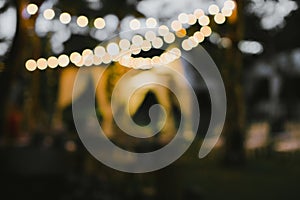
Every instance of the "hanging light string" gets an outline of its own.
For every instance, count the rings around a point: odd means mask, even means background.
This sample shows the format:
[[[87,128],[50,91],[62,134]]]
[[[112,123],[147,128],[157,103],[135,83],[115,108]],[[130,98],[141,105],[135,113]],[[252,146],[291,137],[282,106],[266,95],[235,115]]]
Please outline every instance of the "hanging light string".
[[[213,4],[209,6],[208,11],[209,15],[206,15],[202,9],[196,9],[192,14],[180,13],[177,18],[170,23],[170,26],[162,25],[158,26],[158,21],[154,18],[150,18],[146,19],[146,28],[151,29],[143,34],[134,34],[130,40],[126,39],[121,39],[118,43],[114,42],[109,43],[105,47],[100,45],[93,50],[89,49],[84,50],[82,53],[74,52],[70,54],[70,56],[63,54],[57,57],[52,56],[47,59],[45,58],[40,58],[37,60],[29,59],[25,64],[26,69],[29,71],[33,71],[37,69],[44,70],[48,67],[50,68],[63,67],[68,66],[70,62],[79,67],[84,66],[88,66],[104,64],[108,64],[112,62],[120,62],[121,65],[138,69],[145,69],[145,67],[162,64],[167,64],[181,57],[181,50],[177,48],[174,48],[158,56],[151,58],[133,58],[132,55],[137,55],[142,51],[146,52],[153,48],[160,49],[164,44],[171,44],[175,42],[176,38],[182,38],[186,36],[186,31],[185,26],[191,26],[197,23],[201,26],[200,30],[196,31],[193,35],[181,41],[181,46],[183,50],[188,51],[196,47],[212,34],[212,30],[209,25],[211,22],[209,16],[210,14],[217,25],[225,23],[227,17],[231,16],[236,6],[235,2],[231,0],[226,0],[221,10],[217,5]],[[71,23],[71,14],[64,12],[59,15],[59,19],[61,23],[66,24]],[[106,24],[105,20],[100,17],[92,21],[95,28],[100,29],[105,28]],[[79,27],[86,27],[89,23],[89,19],[85,16],[78,16],[76,22]],[[131,30],[136,31],[141,28],[141,22],[137,19],[133,19],[128,23]],[[50,20],[54,19],[55,13],[53,9],[47,9],[42,12],[45,19]],[[33,4],[29,4],[26,9],[29,14],[33,15],[38,12],[38,7]]]

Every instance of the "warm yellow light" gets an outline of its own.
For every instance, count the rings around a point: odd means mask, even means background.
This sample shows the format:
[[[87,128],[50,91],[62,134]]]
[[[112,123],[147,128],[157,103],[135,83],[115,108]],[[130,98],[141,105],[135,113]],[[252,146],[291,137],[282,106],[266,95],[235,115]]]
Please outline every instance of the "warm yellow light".
[[[58,65],[58,59],[56,57],[52,56],[50,57],[49,57],[47,62],[49,67],[52,68],[56,68]]]
[[[70,57],[70,61],[75,64],[79,63],[81,60],[81,56],[78,52],[74,52],[72,53],[71,53]]]
[[[25,66],[28,71],[32,71],[36,70],[37,66],[37,64],[35,60],[31,59],[26,61]]]
[[[61,14],[59,18],[60,22],[64,24],[67,24],[71,22],[71,15],[68,13],[65,12]]]
[[[208,10],[211,15],[217,15],[215,14],[219,13],[220,10],[218,6],[214,4],[213,4],[209,6]]]
[[[28,14],[33,15],[35,15],[36,14],[38,10],[38,6],[35,4],[29,4],[26,9],[28,13]]]
[[[174,34],[170,32],[168,34],[164,36],[164,41],[169,44],[173,43],[175,40],[176,39]]]
[[[210,22],[210,20],[208,16],[203,15],[203,16],[200,17],[198,21],[201,26],[207,26]]]
[[[134,44],[132,44],[130,48],[130,52],[135,55],[139,54],[141,51],[141,47],[138,46]]]
[[[156,33],[153,31],[147,31],[145,34],[145,36],[146,40],[151,41],[153,41],[156,37]]]
[[[80,27],[86,27],[88,24],[88,18],[85,16],[79,16],[77,19],[77,25]]]
[[[230,17],[232,14],[233,13],[232,10],[224,8],[222,8],[221,13],[226,17]]]
[[[181,56],[181,50],[180,49],[175,47],[176,48],[171,49],[170,52],[171,54],[175,55],[176,58],[180,58]]]
[[[63,54],[64,55],[60,55],[58,58],[58,62],[59,66],[64,67],[66,67],[69,63],[69,57],[68,56]]]
[[[130,47],[130,41],[126,39],[121,39],[119,43],[120,49],[123,50],[128,50]]]
[[[158,32],[160,36],[164,36],[168,34],[169,32],[169,28],[167,26],[163,25],[161,25],[158,30]]]
[[[146,21],[146,26],[149,28],[155,28],[157,26],[157,22],[155,18],[148,18]]]
[[[176,32],[176,36],[180,38],[185,37],[187,33],[186,31],[187,30],[183,28],[183,29],[180,30]]]
[[[46,9],[43,13],[44,18],[48,20],[52,20],[55,16],[55,13],[53,9]]]
[[[132,44],[133,44],[137,46],[141,46],[143,42],[143,37],[139,35],[134,35],[132,39]]]
[[[37,60],[37,68],[41,70],[43,70],[47,68],[47,60],[45,58],[41,58]]]
[[[104,28],[106,24],[104,19],[100,17],[100,18],[95,19],[94,24],[95,28],[99,29],[103,29]]]
[[[215,15],[214,18],[215,22],[218,24],[223,24],[224,23],[226,19],[224,15],[221,13],[219,13]]]
[[[163,45],[163,40],[161,38],[157,37],[156,39],[152,41],[152,46],[157,49],[160,49]]]
[[[129,25],[132,30],[136,30],[140,29],[141,25],[139,20],[135,19],[134,19],[132,20],[131,20]]]
[[[104,56],[106,52],[105,48],[101,46],[97,46],[94,50],[94,54],[100,58]]]
[[[195,15],[191,14],[189,14],[188,17],[188,24],[190,25],[194,25],[197,21],[197,19]]]
[[[210,36],[212,32],[211,28],[208,26],[203,26],[200,30],[201,33],[206,37]]]
[[[157,65],[161,64],[161,60],[160,57],[156,56],[154,56],[151,60],[151,64],[153,65]]]
[[[193,48],[197,47],[198,45],[198,43],[194,37],[192,36],[193,37],[189,37],[188,40],[189,45]]]
[[[176,20],[172,22],[171,25],[172,30],[177,31],[181,30],[182,29],[182,25],[180,21]]]
[[[184,24],[188,23],[189,19],[187,14],[185,13],[181,13],[180,15],[179,13],[178,19],[180,23]]]
[[[195,32],[193,36],[196,42],[197,41],[199,43],[203,42],[205,37],[202,32],[196,31],[198,32]]]
[[[82,53],[83,58],[84,57],[89,57],[87,56],[93,55],[93,51],[89,49],[85,49]]]
[[[204,15],[204,11],[201,9],[196,9],[194,12],[194,16],[198,19],[202,16]]]

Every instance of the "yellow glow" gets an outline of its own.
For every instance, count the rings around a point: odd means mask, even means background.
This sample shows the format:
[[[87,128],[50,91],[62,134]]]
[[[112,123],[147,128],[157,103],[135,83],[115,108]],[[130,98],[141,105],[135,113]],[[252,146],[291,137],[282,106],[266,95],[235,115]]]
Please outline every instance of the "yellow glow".
[[[207,26],[210,22],[210,20],[208,16],[203,15],[203,16],[200,17],[198,21],[201,26]]]
[[[82,56],[85,57],[92,55],[93,55],[93,51],[89,49],[85,49],[82,53]]]
[[[43,70],[47,68],[47,60],[45,58],[41,58],[37,60],[37,65],[38,69]]]
[[[156,56],[154,56],[151,60],[152,65],[157,65],[161,64],[161,60],[160,57]]]
[[[63,54],[64,55],[60,55],[58,58],[58,62],[59,66],[64,67],[66,67],[69,63],[69,57],[68,56]]]
[[[32,71],[36,70],[37,66],[37,64],[35,60],[31,59],[26,61],[25,66],[28,71]]]
[[[94,50],[94,54],[99,57],[100,57],[100,58],[104,56],[106,52],[105,48],[101,46],[97,46]]]
[[[210,36],[212,32],[211,28],[208,26],[203,26],[200,30],[201,33],[206,37]]]
[[[212,5],[210,5],[208,9],[209,13],[212,15],[217,15],[215,14],[219,13],[220,10],[218,6],[214,4]]]
[[[84,58],[84,65],[87,66],[92,66],[94,62],[94,55],[89,55],[85,57]]]
[[[106,24],[104,19],[100,17],[100,18],[95,19],[94,24],[95,28],[99,29],[103,29],[104,28]]]
[[[52,56],[50,57],[49,57],[47,62],[49,67],[52,68],[56,68],[58,65],[58,59],[56,57]]]
[[[180,15],[179,13],[178,19],[180,23],[184,24],[188,23],[189,19],[187,14],[185,13],[181,13]]]
[[[196,15],[190,14],[188,16],[188,23],[189,25],[193,25],[197,22],[197,18],[194,16]]]
[[[174,34],[170,32],[168,34],[164,36],[164,41],[169,44],[173,43],[175,40],[176,39]]]
[[[81,60],[81,55],[77,52],[73,52],[70,56],[70,61],[75,64],[80,62]]]
[[[134,19],[132,20],[131,20],[129,25],[132,30],[136,30],[140,29],[141,25],[139,20],[135,19]]]
[[[232,10],[235,8],[235,2],[231,0],[228,0],[224,2],[224,8]]]
[[[64,24],[67,24],[71,22],[71,15],[68,13],[65,12],[61,14],[59,18],[60,22]]]
[[[223,24],[224,23],[226,19],[224,15],[221,13],[219,13],[215,15],[214,18],[215,22],[218,24]]]
[[[180,58],[181,56],[181,50],[180,49],[175,47],[176,48],[171,49],[170,52],[172,54],[176,56],[176,58]]]
[[[153,28],[157,26],[157,22],[155,18],[148,18],[146,21],[146,26],[149,28]]]
[[[195,32],[193,36],[195,40],[199,43],[203,42],[205,37],[202,32],[196,31],[198,32]]]
[[[139,35],[134,35],[132,39],[132,44],[133,44],[137,46],[141,46],[143,42],[143,37]]]
[[[152,46],[157,49],[160,49],[163,45],[163,40],[161,38],[157,37],[156,39],[152,41]]]
[[[204,15],[204,11],[201,9],[196,9],[194,12],[194,16],[198,19],[202,16]]]
[[[150,50],[152,46],[151,47],[151,42],[147,40],[144,40],[141,46],[142,50],[145,51],[149,51]]]
[[[172,30],[177,31],[181,30],[182,28],[182,24],[177,20],[176,20],[172,22],[171,25]]]
[[[35,4],[29,4],[26,9],[29,14],[31,15],[35,15],[36,14],[38,10],[38,6]]]
[[[128,50],[130,47],[130,41],[126,39],[121,39],[119,43],[120,49],[123,50]]]
[[[55,16],[55,13],[53,9],[46,9],[43,13],[44,18],[48,20],[52,20]]]
[[[161,25],[158,30],[158,32],[160,36],[164,36],[168,34],[169,32],[169,28],[167,26],[163,25]]]
[[[119,54],[120,51],[119,46],[119,45],[113,42],[108,44],[106,50],[107,48],[107,52],[112,56],[115,56]]]
[[[176,36],[180,38],[185,37],[187,33],[186,30],[187,29],[182,29],[176,32]]]
[[[77,19],[77,25],[80,27],[86,27],[88,24],[88,18],[85,16],[79,16]]]

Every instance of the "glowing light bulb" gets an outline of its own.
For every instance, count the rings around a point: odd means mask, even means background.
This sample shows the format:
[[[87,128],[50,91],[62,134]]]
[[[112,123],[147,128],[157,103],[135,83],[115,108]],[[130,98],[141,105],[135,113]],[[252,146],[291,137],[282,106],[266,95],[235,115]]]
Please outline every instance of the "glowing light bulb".
[[[43,13],[44,18],[48,20],[52,20],[55,16],[55,13],[53,9],[46,9]]]
[[[28,14],[33,15],[35,15],[36,14],[38,10],[38,6],[35,4],[31,4],[33,3],[29,4],[28,5],[26,9],[28,13]]]
[[[109,64],[112,60],[112,58],[110,54],[109,53],[105,53],[105,54],[102,58],[102,62],[105,64]]]
[[[147,40],[144,40],[141,46],[141,49],[144,51],[149,51],[150,50],[152,46],[151,47],[151,42]]]
[[[180,21],[176,20],[172,22],[171,25],[172,30],[177,31],[181,30],[182,28],[182,23],[181,25]]]
[[[223,24],[224,23],[226,19],[224,15],[221,13],[219,13],[214,16],[214,21],[218,24]]]
[[[121,39],[119,43],[120,49],[123,50],[128,50],[130,47],[130,41],[126,39]]]
[[[197,18],[194,16],[196,15],[190,14],[188,16],[188,23],[189,25],[193,25],[197,22]]]
[[[208,11],[211,15],[217,15],[215,14],[219,13],[220,10],[218,6],[214,4],[213,4],[209,6]]]
[[[130,48],[130,52],[135,55],[139,54],[141,51],[141,47],[138,46],[134,44],[132,44]]]
[[[186,51],[190,51],[192,48],[188,40],[189,39],[185,39],[182,43],[182,48]]]
[[[65,12],[61,14],[59,18],[60,22],[64,24],[67,24],[71,22],[71,15],[68,13]]]
[[[156,39],[152,41],[152,46],[157,49],[160,49],[163,45],[163,40],[161,38],[157,37]]]
[[[153,41],[156,37],[156,36],[155,32],[151,31],[147,31],[145,34],[145,36],[146,40],[151,41]]]
[[[198,19],[202,16],[204,15],[204,11],[201,9],[196,9],[194,12],[194,16]]]
[[[184,24],[188,23],[189,19],[187,14],[185,13],[181,13],[180,15],[179,13],[178,19],[180,23]]]
[[[233,13],[232,10],[224,8],[222,8],[221,13],[226,17],[230,17],[232,14]]]
[[[133,36],[132,40],[132,44],[133,44],[137,46],[138,46],[142,45],[143,41],[143,37],[139,35],[134,35],[136,36]]]
[[[198,21],[201,26],[207,26],[210,22],[210,21],[209,17],[204,15],[205,16],[201,16]]]
[[[186,30],[187,29],[182,29],[176,32],[176,36],[180,38],[185,37],[187,33]]]
[[[82,58],[81,59],[81,55],[77,52],[72,52],[74,53],[71,53],[70,57],[70,61],[74,64],[76,64],[80,62]]]
[[[113,42],[111,44],[110,42],[107,46],[107,51],[111,56],[115,56],[119,54],[120,52],[119,45]]]
[[[37,66],[37,64],[35,60],[31,59],[26,61],[25,66],[28,71],[32,71],[36,70]]]
[[[198,32],[195,32],[193,36],[196,42],[197,41],[199,43],[200,43],[204,41],[205,37],[202,32],[196,31]]]
[[[208,26],[203,26],[200,30],[201,33],[206,37],[210,36],[212,32],[211,28]]]
[[[151,64],[154,65],[160,65],[161,64],[161,60],[160,57],[156,56],[154,56],[151,60]]]
[[[95,28],[99,29],[103,29],[106,25],[106,23],[104,19],[100,17],[100,18],[95,19],[94,24]]]
[[[58,65],[58,59],[56,57],[52,56],[48,58],[47,62],[49,67],[52,68],[56,68]]]
[[[79,16],[77,19],[77,25],[80,27],[86,27],[88,24],[88,18],[85,16]]]
[[[155,18],[148,18],[146,21],[146,26],[149,28],[155,28],[157,26],[157,22]]]
[[[226,8],[232,10],[235,8],[235,2],[231,0],[228,0],[224,2],[224,8]]]
[[[100,65],[102,63],[102,59],[95,55],[93,57],[93,64],[96,65]]]
[[[58,62],[59,66],[64,67],[66,67],[69,63],[69,57],[68,56],[63,54],[64,55],[60,55],[58,58]]]
[[[169,32],[169,28],[167,26],[163,25],[161,25],[158,30],[158,32],[160,36],[164,36],[168,34]]]
[[[164,36],[164,41],[169,44],[173,43],[175,40],[176,39],[174,34],[170,32],[168,34]]]
[[[134,19],[132,20],[131,20],[129,25],[132,30],[136,30],[140,29],[141,25],[139,20],[135,19]]]
[[[94,54],[100,58],[104,56],[106,52],[105,48],[101,46],[97,46],[94,50]]]
[[[41,58],[37,60],[37,68],[41,70],[43,70],[47,68],[47,60],[45,58]]]

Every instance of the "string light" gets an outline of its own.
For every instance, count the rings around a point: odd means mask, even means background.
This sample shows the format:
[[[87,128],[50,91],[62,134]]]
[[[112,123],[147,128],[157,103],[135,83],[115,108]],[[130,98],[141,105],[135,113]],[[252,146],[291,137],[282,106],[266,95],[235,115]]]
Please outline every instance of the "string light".
[[[58,57],[58,62],[59,66],[64,67],[66,67],[69,63],[69,57],[67,55],[63,54]]]
[[[155,28],[157,26],[157,22],[155,18],[148,18],[146,21],[146,26],[149,28]]]
[[[39,58],[37,61],[37,68],[41,70],[43,70],[47,68],[47,60],[44,58]]]
[[[68,13],[65,12],[61,14],[59,18],[60,22],[64,24],[67,24],[71,22],[71,15]]]
[[[215,14],[219,13],[220,10],[218,6],[214,4],[213,4],[209,6],[208,10],[211,15],[217,15]]]
[[[77,19],[77,25],[80,27],[86,27],[88,24],[88,18],[85,16],[79,16]]]
[[[48,20],[52,20],[55,16],[55,13],[53,9],[46,9],[43,13],[44,18]]]
[[[224,23],[226,19],[224,15],[221,13],[219,13],[214,16],[214,21],[218,24],[223,24]]]
[[[28,4],[26,8],[27,13],[31,15],[35,15],[36,14],[38,10],[38,6],[35,4],[31,4],[33,3],[29,4]]]
[[[31,59],[27,61],[26,60],[25,66],[28,71],[32,71],[36,70],[37,66],[37,64],[35,60]]]
[[[56,57],[52,56],[48,58],[47,63],[50,68],[56,68],[58,65],[58,59]]]
[[[134,19],[132,20],[131,20],[129,25],[132,30],[136,30],[140,29],[141,25],[139,20],[135,19]]]
[[[99,29],[103,29],[105,27],[106,23],[104,19],[100,17],[98,19],[97,17],[94,21],[94,24],[95,28]]]

